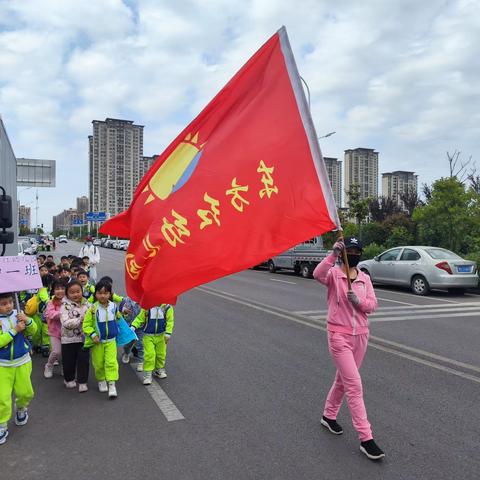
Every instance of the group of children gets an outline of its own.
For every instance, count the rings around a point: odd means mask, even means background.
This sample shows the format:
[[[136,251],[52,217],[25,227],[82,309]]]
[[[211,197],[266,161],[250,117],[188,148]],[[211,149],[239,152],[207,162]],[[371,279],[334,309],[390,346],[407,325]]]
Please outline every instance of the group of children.
[[[167,346],[174,328],[174,310],[171,305],[163,304],[146,310],[127,297],[123,298],[114,292],[112,279],[105,275],[94,285],[89,278],[89,257],[62,257],[60,265],[56,266],[52,255],[38,255],[38,265],[43,288],[19,293],[21,310],[14,309],[15,293],[0,293],[0,444],[5,443],[8,433],[8,422],[12,415],[12,393],[15,398],[15,425],[25,425],[28,420],[28,406],[34,395],[31,379],[32,364],[31,353],[36,352],[47,358],[44,370],[44,378],[51,379],[54,375],[54,367],[58,365],[62,369],[65,387],[69,389],[76,388],[82,393],[88,391],[89,365],[91,360],[100,392],[108,393],[110,400],[117,397],[116,383],[119,377],[119,367],[117,357],[117,342],[122,322],[126,321],[136,338],[123,346],[122,363],[129,363],[132,356],[137,356],[136,370],[143,373],[143,385],[151,385],[153,376],[166,379],[165,365]]]

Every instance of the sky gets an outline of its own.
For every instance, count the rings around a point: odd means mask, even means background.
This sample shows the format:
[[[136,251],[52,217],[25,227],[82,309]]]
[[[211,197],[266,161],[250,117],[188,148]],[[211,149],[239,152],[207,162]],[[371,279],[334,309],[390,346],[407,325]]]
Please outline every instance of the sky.
[[[429,183],[448,174],[447,151],[459,150],[463,159],[476,158],[480,136],[480,0],[387,0],[295,0],[244,0],[240,3],[229,0],[95,0],[0,0],[0,112],[17,157],[54,159],[57,163],[57,186],[53,189],[39,189],[39,222],[51,229],[52,216],[75,204],[77,196],[88,195],[88,136],[92,131],[92,121],[109,117],[129,119],[144,126],[144,155],[159,154],[200,111],[247,60],[280,26],[286,25],[300,73],[310,87],[312,118],[319,136],[335,130],[336,134],[319,141],[324,156],[343,158],[344,149],[364,147],[379,151],[379,173],[395,170],[416,171],[420,183]],[[20,203],[34,207],[35,191],[19,188]]]

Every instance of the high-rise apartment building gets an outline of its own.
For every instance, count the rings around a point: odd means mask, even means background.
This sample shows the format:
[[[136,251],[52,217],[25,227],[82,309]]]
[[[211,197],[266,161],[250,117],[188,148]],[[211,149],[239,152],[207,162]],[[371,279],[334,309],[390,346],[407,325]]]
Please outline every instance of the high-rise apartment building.
[[[76,207],[78,214],[83,214],[88,212],[89,210],[89,201],[88,197],[84,196],[80,197],[77,197],[76,203],[77,207]]]
[[[71,208],[61,212],[61,213],[53,217],[53,232],[60,231],[65,231],[70,229],[73,225],[73,221],[78,218],[78,213],[77,209]]]
[[[345,150],[344,163],[344,169],[345,173],[344,178],[346,195],[345,202],[348,206],[348,192],[353,184],[359,184],[360,199],[364,199],[378,196],[378,153],[374,149],[362,148]]]
[[[324,157],[324,160],[328,176],[337,208],[341,208],[342,190],[342,176],[341,171],[342,165],[342,161],[340,161],[336,158]]]
[[[133,121],[109,118],[104,121],[93,120],[93,135],[89,136],[89,190],[90,210],[97,212],[106,212],[112,216],[125,210],[129,207],[135,189],[139,182],[140,164],[143,157],[143,126],[135,125]]]
[[[156,159],[157,159],[158,155],[154,155],[152,156],[144,156],[140,159],[139,168],[139,182],[152,166]]]
[[[401,208],[405,209],[404,203],[401,198],[402,195],[408,192],[412,192],[417,193],[418,189],[418,177],[414,172],[404,171],[395,171],[391,173],[382,173],[382,196],[394,199]]]

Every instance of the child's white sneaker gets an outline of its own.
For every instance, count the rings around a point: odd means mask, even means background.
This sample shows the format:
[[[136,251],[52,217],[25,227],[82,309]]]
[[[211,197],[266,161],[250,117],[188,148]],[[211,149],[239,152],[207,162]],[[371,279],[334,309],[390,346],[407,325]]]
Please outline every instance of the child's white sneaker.
[[[74,380],[69,382],[65,381],[64,380],[65,387],[68,389],[76,388],[76,381]]]
[[[0,445],[5,443],[8,436],[8,430],[6,426],[0,426]]]
[[[152,383],[152,372],[144,372],[143,385],[151,385]]]
[[[117,396],[117,392],[115,384],[115,382],[109,382],[108,385],[108,395],[109,399],[115,399]]]
[[[167,374],[164,368],[160,369],[158,369],[153,372],[154,376],[155,376],[161,379],[167,378]]]
[[[139,362],[136,367],[136,371],[139,372],[143,372],[144,370],[144,366],[143,362]]]
[[[130,355],[125,353],[122,356],[121,361],[122,359],[122,363],[127,364],[129,363],[130,359]]]
[[[15,423],[17,426],[21,426],[25,425],[28,421],[29,418],[28,413],[28,409],[24,407],[25,408],[17,408],[16,410],[15,419]]]
[[[59,361],[57,360],[55,360],[53,365],[55,366],[59,366]]]
[[[84,384],[80,384],[78,385],[78,389],[79,393],[83,393],[88,391],[88,386],[85,382]]]
[[[98,388],[101,393],[106,393],[108,390],[108,386],[106,381],[105,380],[103,381],[99,381],[98,384]]]
[[[53,367],[47,364],[46,363],[44,370],[44,378],[49,379],[53,377]]]

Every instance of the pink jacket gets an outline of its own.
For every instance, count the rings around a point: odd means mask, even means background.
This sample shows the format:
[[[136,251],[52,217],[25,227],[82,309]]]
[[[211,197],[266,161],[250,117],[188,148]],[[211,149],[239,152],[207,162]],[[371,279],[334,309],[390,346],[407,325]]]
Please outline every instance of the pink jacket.
[[[61,329],[60,312],[62,301],[50,300],[47,305],[46,310],[46,315],[48,327],[48,332],[49,336],[59,338],[61,337]]]
[[[358,276],[352,283],[352,289],[360,300],[360,304],[356,306],[349,302],[347,298],[348,284],[346,274],[338,267],[334,267],[337,257],[332,253],[325,258],[315,269],[313,275],[316,280],[327,286],[327,298],[328,306],[327,327],[329,331],[356,335],[368,333],[368,321],[367,314],[373,313],[377,307],[377,301],[370,278],[369,276],[358,270]]]

